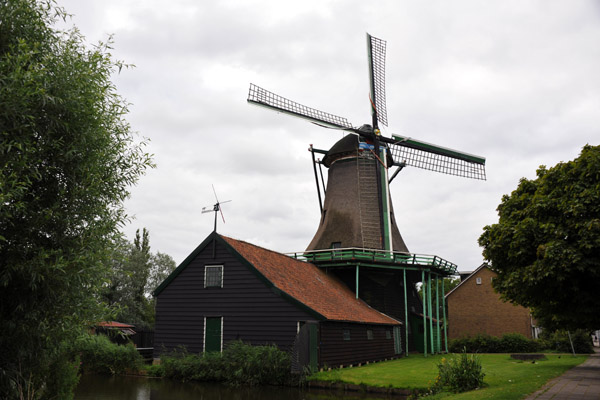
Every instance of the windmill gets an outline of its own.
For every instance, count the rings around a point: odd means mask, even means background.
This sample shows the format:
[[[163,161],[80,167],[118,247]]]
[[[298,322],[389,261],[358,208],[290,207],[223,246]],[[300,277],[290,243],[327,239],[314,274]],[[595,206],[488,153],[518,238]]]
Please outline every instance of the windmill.
[[[389,184],[405,166],[410,166],[462,177],[485,180],[485,158],[435,145],[400,135],[382,136],[378,126],[388,124],[385,88],[385,64],[386,42],[367,34],[369,69],[371,122],[358,127],[353,125],[345,118],[302,105],[251,83],[247,101],[252,104],[305,119],[317,125],[350,133],[337,142],[327,151],[310,148],[314,156],[315,152],[325,154],[319,166],[323,165],[329,169],[324,204],[321,205],[318,176],[314,167],[321,210],[321,220],[318,230],[305,252],[294,256],[308,260],[334,273],[351,288],[355,285],[356,295],[378,310],[405,322],[404,344],[409,352],[408,339],[412,335],[412,345],[418,344],[417,337],[422,336],[423,353],[441,351],[440,316],[436,315],[437,334],[433,327],[434,305],[439,315],[439,294],[434,303],[431,297],[433,280],[437,286],[440,278],[456,273],[456,266],[436,256],[420,256],[409,253],[396,224],[390,195]],[[415,286],[417,282],[423,282],[425,295],[421,302]],[[388,170],[393,167],[397,168],[390,177]]]
[[[404,166],[411,166],[463,177],[485,180],[485,158],[454,150],[395,134],[390,138],[381,135],[379,124],[388,126],[385,87],[385,64],[386,42],[367,34],[367,43],[369,67],[371,123],[356,127],[345,118],[299,104],[251,83],[247,102],[294,116],[306,119],[314,124],[353,133],[338,142],[328,151],[312,150],[325,154],[324,165],[330,169],[320,228],[308,249],[329,247],[331,243],[344,242],[335,239],[335,234],[330,234],[326,226],[336,226],[339,231],[340,221],[358,217],[360,221],[351,224],[355,233],[361,228],[360,238],[348,241],[354,245],[391,251],[396,250],[407,251],[394,220],[389,188],[389,184]],[[346,160],[351,153],[355,153],[357,158],[364,164],[354,167],[366,178],[355,183],[358,187],[357,198],[350,210],[343,211],[344,216],[335,223],[329,219],[336,217],[327,206],[328,198],[340,197],[335,193],[343,189],[330,188],[334,164],[341,159]],[[396,171],[389,177],[388,170],[392,167],[396,167]],[[348,186],[335,179],[333,185]],[[340,205],[339,201],[333,203]],[[337,212],[340,208],[335,206]]]
[[[216,232],[217,228],[217,213],[220,213],[224,224],[226,222],[225,221],[223,213],[221,209],[221,205],[226,203],[231,202],[231,200],[227,200],[222,202],[219,202],[214,186],[213,184],[212,187],[213,191],[216,201],[216,203],[210,208],[208,208],[212,206],[203,207],[200,213],[207,213],[214,212],[214,232]]]

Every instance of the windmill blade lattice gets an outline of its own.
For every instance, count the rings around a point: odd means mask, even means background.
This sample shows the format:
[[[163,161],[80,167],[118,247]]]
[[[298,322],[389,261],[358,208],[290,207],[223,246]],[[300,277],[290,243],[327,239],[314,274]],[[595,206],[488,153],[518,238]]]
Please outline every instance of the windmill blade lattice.
[[[250,103],[268,108],[294,116],[308,120],[314,123],[328,127],[343,129],[349,129],[353,126],[344,118],[302,105],[266,90],[254,84],[250,84],[249,94],[247,101]]]
[[[371,107],[376,115],[377,120],[384,125],[388,127],[385,87],[385,67],[386,45],[386,41],[377,38],[367,34],[368,44],[368,52],[370,72]]]
[[[469,154],[396,135],[394,135],[395,143],[389,143],[389,147],[396,165],[404,164],[419,168],[462,177],[482,180],[486,180],[485,165],[485,158]]]

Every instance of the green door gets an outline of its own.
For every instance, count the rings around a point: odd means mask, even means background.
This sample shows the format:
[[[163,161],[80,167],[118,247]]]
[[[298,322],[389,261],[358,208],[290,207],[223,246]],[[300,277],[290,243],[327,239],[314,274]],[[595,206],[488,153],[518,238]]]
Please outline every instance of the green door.
[[[221,352],[222,336],[222,317],[205,317],[205,352]]]

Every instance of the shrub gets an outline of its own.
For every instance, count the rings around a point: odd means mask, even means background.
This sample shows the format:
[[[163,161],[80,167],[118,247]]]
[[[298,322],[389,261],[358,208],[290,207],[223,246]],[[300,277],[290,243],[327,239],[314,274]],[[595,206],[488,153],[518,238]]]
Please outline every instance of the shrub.
[[[225,382],[231,385],[282,385],[291,381],[291,363],[289,354],[280,350],[275,346],[253,346],[237,340],[227,345],[222,353],[213,352],[200,355],[189,354],[183,349],[160,358],[163,369],[164,377],[181,381],[206,381]]]
[[[451,359],[442,358],[438,366],[439,373],[436,379],[436,384],[438,388],[445,387],[449,388],[452,392],[462,392],[472,390],[482,386],[485,374],[482,370],[481,362],[478,356],[473,354],[468,354],[464,348],[458,359],[451,358]]]
[[[143,359],[132,344],[120,345],[111,342],[107,336],[103,335],[85,335],[76,340],[73,346],[73,350],[80,355],[81,362],[81,368],[83,372],[113,375],[118,374],[123,374],[130,370],[136,370],[140,368],[143,363]]]
[[[522,335],[517,333],[512,333],[508,334],[504,334],[500,340],[500,346],[501,352],[510,353],[521,353],[534,352],[539,351],[539,346],[537,341],[529,339]]]
[[[62,343],[57,350],[56,358],[51,362],[47,379],[46,390],[45,397],[53,399],[72,399],[74,390],[79,382],[79,373],[80,359],[69,347],[66,343]]]
[[[527,338],[520,334],[514,333],[505,334],[500,338],[495,337],[485,334],[481,334],[471,337],[465,337],[452,340],[449,343],[449,351],[456,353],[460,352],[464,349],[470,353],[504,353],[527,352],[535,352],[540,350],[541,346],[536,340]]]
[[[572,352],[571,344],[568,336],[568,332],[563,330],[559,330],[554,332],[543,332],[542,339],[543,347],[549,349],[554,350],[559,352],[570,353]],[[576,353],[585,354],[593,353],[593,344],[589,332],[582,330],[577,330],[571,333],[571,338],[573,342],[573,346]]]

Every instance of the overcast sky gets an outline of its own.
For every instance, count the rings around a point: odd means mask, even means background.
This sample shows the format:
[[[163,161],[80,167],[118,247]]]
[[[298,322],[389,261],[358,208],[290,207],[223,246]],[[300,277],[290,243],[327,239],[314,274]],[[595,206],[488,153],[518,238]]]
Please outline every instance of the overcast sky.
[[[133,189],[125,208],[136,219],[123,230],[131,240],[137,228],[149,228],[151,249],[169,254],[179,263],[213,230],[213,214],[201,214],[202,207],[214,205],[213,183],[221,201],[233,200],[223,206],[226,223],[219,221],[218,232],[281,252],[303,251],[317,230],[320,214],[308,145],[326,150],[343,135],[292,117],[249,105],[246,101],[250,82],[300,103],[347,118],[354,126],[370,122],[365,32],[387,41],[386,79],[389,128],[382,130],[387,137],[393,133],[486,157],[487,181],[472,180],[406,167],[392,183],[392,198],[399,228],[411,253],[434,254],[458,264],[460,271],[476,269],[483,261],[477,241],[485,225],[497,222],[496,208],[504,195],[515,189],[521,177],[534,178],[537,167],[575,159],[585,144],[600,145],[600,2],[579,0],[493,1],[244,1],[57,0],[73,15],[72,21],[92,45],[114,33],[114,56],[136,66],[113,77],[119,93],[132,104],[128,120],[136,132],[149,139],[157,168],[148,172]]]

